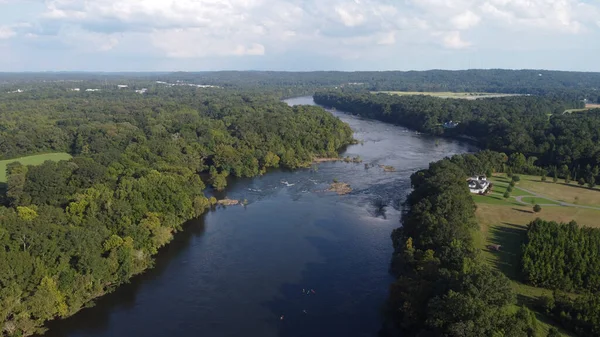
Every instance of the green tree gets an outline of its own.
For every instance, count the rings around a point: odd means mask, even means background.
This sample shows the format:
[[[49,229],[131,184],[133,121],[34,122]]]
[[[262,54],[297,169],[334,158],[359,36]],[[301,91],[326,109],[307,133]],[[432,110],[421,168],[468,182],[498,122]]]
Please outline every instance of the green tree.
[[[536,213],[542,212],[541,211],[542,209],[540,205],[539,204],[535,204],[533,207],[533,211]]]

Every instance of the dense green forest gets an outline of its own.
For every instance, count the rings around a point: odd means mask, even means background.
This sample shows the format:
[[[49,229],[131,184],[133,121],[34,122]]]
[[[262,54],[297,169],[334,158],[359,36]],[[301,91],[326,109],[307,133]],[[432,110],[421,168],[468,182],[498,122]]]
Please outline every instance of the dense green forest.
[[[510,93],[555,96],[577,100],[587,99],[591,102],[600,102],[600,73],[535,70],[512,70],[491,69],[487,70],[465,70],[457,71],[435,70],[424,71],[344,72],[327,71],[313,72],[237,71],[201,72],[149,73],[34,73],[23,74],[0,73],[0,84],[10,85],[30,83],[36,83],[42,81],[70,85],[86,81],[92,81],[97,85],[108,82],[113,83],[117,81],[147,85],[158,80],[173,83],[180,81],[187,83],[214,85],[231,88],[240,88],[275,92],[284,97],[303,94],[311,94],[318,89],[341,86],[372,91],[390,90],[401,91],[428,91],[479,92]]]
[[[523,248],[522,267],[525,280],[535,286],[539,286],[566,291],[600,291],[600,230],[592,228],[579,228],[575,222],[567,224],[559,224],[555,222],[549,222],[538,219],[528,225],[527,240]]]
[[[443,99],[427,96],[399,96],[383,94],[349,93],[338,91],[317,92],[314,97],[316,102],[358,115],[401,125],[426,133],[455,137],[466,136],[477,140],[482,148],[511,153],[521,152],[536,159],[537,165],[560,171],[558,175],[584,176],[589,174],[588,166],[594,167],[600,165],[600,109],[564,115],[565,108],[576,106],[579,102],[566,102],[557,98],[528,96],[471,100],[455,99]],[[445,128],[443,124],[450,121],[458,122],[457,127]]]
[[[411,182],[414,189],[406,201],[406,210],[402,217],[403,226],[393,232],[394,253],[392,269],[397,279],[391,286],[387,309],[388,322],[381,335],[387,336],[535,336],[537,321],[533,313],[523,307],[516,311],[510,309],[517,301],[508,279],[501,273],[490,268],[480,257],[472,239],[472,232],[479,229],[475,217],[475,205],[465,183],[465,178],[473,173],[490,170],[500,170],[506,157],[499,153],[484,151],[474,155],[459,155],[430,164],[429,168],[412,175]]]
[[[594,293],[588,293],[574,299],[571,297],[560,292],[555,292],[552,297],[546,297],[542,299],[540,309],[544,311],[551,316],[565,328],[575,332],[579,336],[600,336],[600,292]]]
[[[0,103],[0,159],[10,159],[29,154],[48,152],[68,152],[75,157],[69,161],[47,162],[38,166],[24,166],[18,163],[9,164],[0,209],[0,322],[2,336],[23,336],[38,332],[44,321],[73,314],[95,298],[104,294],[152,265],[152,256],[162,246],[168,243],[184,222],[200,215],[215,202],[203,193],[206,183],[220,190],[225,187],[228,175],[249,177],[264,173],[271,167],[297,168],[311,162],[315,156],[336,156],[339,149],[353,141],[350,127],[318,107],[301,106],[292,108],[270,96],[220,89],[201,89],[186,87],[170,87],[140,95],[132,92],[112,91],[85,93],[66,92],[56,89],[2,95]],[[208,181],[201,180],[200,173],[207,173]]]

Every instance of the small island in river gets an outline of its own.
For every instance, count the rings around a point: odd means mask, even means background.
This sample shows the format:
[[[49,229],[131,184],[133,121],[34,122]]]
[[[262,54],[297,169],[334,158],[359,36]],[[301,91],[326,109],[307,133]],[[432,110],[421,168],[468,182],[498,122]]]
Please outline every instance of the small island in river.
[[[349,184],[340,182],[335,182],[331,184],[329,189],[328,190],[328,191],[335,192],[339,195],[344,195],[350,193],[352,190]]]

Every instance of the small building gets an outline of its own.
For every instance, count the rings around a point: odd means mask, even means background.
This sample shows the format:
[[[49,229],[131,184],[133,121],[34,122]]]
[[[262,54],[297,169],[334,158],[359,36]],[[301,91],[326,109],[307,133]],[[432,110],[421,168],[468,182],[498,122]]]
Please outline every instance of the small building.
[[[73,88],[69,90],[72,91],[79,92],[80,90],[80,88]]]
[[[477,177],[472,177],[467,180],[467,182],[470,192],[474,194],[485,194],[491,186],[490,183],[485,176],[475,176]]]
[[[451,129],[456,127],[460,124],[458,122],[454,122],[451,120],[443,124],[443,127],[447,129]]]
[[[139,90],[135,90],[136,93],[142,94],[146,93],[148,89],[147,88],[143,88]]]
[[[117,86],[119,89],[128,88],[128,85],[117,85]]]

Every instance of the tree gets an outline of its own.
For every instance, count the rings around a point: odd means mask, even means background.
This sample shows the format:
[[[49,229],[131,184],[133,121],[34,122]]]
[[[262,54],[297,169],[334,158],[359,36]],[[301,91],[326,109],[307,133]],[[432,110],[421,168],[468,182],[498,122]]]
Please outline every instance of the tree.
[[[510,198],[510,192],[507,190],[503,195],[504,198],[506,199]]]
[[[547,337],[560,337],[562,336],[558,329],[554,327],[551,327],[548,332]]]
[[[542,209],[540,205],[539,204],[535,204],[533,207],[533,211],[536,213],[542,212],[541,211]]]
[[[516,175],[515,174],[512,178],[512,182],[513,181],[516,183],[520,181],[520,176]]]
[[[545,182],[547,180],[545,170],[542,174],[541,179],[542,182]]]
[[[553,173],[553,183],[557,183],[558,181],[558,174],[556,168]]]
[[[513,190],[513,186],[509,185],[508,184],[506,191],[508,192],[512,192]]]
[[[220,191],[224,189],[227,185],[227,172],[218,173],[217,169],[213,166],[212,166],[210,170],[210,177],[211,185],[218,191]]]
[[[566,184],[570,184],[571,180],[571,175],[568,171],[565,177],[565,182]]]
[[[582,186],[586,184],[586,182],[584,178],[579,178],[578,183],[578,184]]]
[[[594,188],[596,184],[595,183],[595,178],[593,175],[589,177],[588,182],[588,186],[591,190],[592,189]]]

